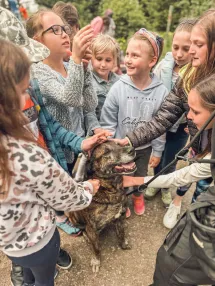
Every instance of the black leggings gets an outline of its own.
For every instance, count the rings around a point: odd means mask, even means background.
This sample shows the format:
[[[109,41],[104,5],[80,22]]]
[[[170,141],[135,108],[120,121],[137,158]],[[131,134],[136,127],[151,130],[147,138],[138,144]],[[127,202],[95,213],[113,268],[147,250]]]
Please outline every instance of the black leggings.
[[[54,286],[54,276],[57,259],[59,254],[60,244],[60,238],[58,230],[57,231],[57,227],[51,239],[46,246],[39,251],[29,255],[21,257],[8,257],[12,262],[19,265],[23,267],[24,282],[30,284],[35,283],[35,286]]]

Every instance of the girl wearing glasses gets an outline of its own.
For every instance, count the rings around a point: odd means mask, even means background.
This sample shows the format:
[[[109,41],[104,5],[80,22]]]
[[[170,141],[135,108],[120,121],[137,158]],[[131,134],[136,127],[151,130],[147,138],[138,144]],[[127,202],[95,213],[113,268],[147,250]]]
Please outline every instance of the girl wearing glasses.
[[[84,69],[82,61],[86,51],[90,45],[93,37],[93,30],[89,25],[80,30],[74,38],[73,43],[72,55],[68,64],[63,61],[70,53],[70,39],[71,29],[69,25],[65,25],[63,21],[58,15],[51,11],[41,10],[30,17],[26,24],[28,36],[40,42],[49,48],[50,52],[50,56],[41,62],[32,65],[32,76],[38,80],[39,86],[44,99],[44,102],[48,110],[62,125],[66,129],[72,131],[81,137],[85,136],[85,129],[89,135],[92,132],[96,133],[101,130],[95,114],[95,109],[97,105],[97,97],[93,90],[91,73],[89,69]],[[69,234],[79,233],[79,229],[73,227],[62,212],[58,212],[57,223],[63,230]],[[66,150],[65,155],[67,159],[68,167],[71,173],[75,161],[73,153]]]

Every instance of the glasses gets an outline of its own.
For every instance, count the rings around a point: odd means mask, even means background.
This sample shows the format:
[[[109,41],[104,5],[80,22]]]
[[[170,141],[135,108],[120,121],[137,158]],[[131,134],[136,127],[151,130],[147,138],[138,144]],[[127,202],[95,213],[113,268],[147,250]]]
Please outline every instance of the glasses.
[[[44,31],[43,31],[42,35],[43,35],[50,30],[52,30],[55,35],[62,35],[64,31],[67,35],[71,35],[72,33],[72,31],[69,25],[63,25],[65,26],[57,25],[53,25],[47,29]]]

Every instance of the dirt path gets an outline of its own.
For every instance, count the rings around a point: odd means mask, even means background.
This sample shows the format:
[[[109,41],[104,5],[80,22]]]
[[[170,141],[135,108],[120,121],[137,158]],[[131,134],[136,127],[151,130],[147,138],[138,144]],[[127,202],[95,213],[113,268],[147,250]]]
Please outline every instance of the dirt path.
[[[163,225],[162,221],[165,210],[161,202],[159,194],[154,200],[146,203],[146,210],[144,215],[140,217],[133,214],[126,222],[126,229],[132,250],[123,251],[118,247],[115,233],[111,227],[101,234],[102,254],[102,265],[99,274],[93,274],[90,265],[90,261],[91,257],[89,248],[83,237],[71,238],[67,235],[61,232],[62,243],[62,247],[66,249],[72,255],[74,264],[70,270],[61,270],[56,282],[56,286],[121,286],[146,286],[151,283],[154,269],[156,254],[158,249],[162,243],[164,238],[168,231]],[[4,254],[0,253],[0,286],[6,286],[10,285],[9,275],[10,271],[10,262]],[[185,209],[191,198],[191,190],[186,195],[184,199],[183,209]]]

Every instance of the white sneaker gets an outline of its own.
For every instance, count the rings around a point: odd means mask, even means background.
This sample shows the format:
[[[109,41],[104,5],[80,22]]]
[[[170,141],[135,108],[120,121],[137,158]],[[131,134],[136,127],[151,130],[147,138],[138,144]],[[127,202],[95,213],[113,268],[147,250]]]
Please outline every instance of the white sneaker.
[[[169,229],[172,229],[176,224],[179,219],[180,215],[181,205],[179,206],[175,206],[173,202],[174,201],[172,201],[165,215],[164,214],[163,222],[164,226]]]

